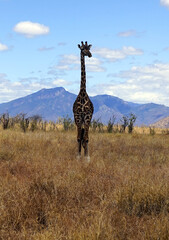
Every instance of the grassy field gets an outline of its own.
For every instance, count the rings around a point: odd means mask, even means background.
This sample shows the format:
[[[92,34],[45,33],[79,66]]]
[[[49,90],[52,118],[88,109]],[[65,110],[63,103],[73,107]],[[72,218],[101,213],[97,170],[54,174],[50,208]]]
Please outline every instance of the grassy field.
[[[0,130],[0,137],[0,240],[18,240],[22,239],[37,240],[125,240],[129,239],[140,240],[146,239],[151,240],[169,240],[169,135],[159,134],[152,135],[148,134],[126,134],[90,133],[90,140],[89,147],[91,159],[91,163],[86,163],[84,159],[77,161],[76,156],[76,131],[52,131],[46,132],[42,131],[28,132],[24,133],[20,131],[8,130]]]

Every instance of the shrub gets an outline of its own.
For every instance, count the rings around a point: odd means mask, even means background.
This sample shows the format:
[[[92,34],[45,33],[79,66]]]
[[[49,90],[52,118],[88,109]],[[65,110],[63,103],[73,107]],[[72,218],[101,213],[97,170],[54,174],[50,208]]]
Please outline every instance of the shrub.
[[[4,113],[3,115],[2,113],[1,119],[2,125],[4,130],[8,128],[9,122],[9,114],[8,113]]]
[[[123,116],[121,120],[119,121],[121,121],[121,125],[120,132],[124,133],[126,128],[128,125],[129,121],[127,116]]]
[[[32,132],[36,130],[37,130],[38,126],[37,128],[38,122],[41,122],[42,121],[42,117],[38,115],[33,115],[35,116],[30,117],[31,123],[31,130]]]
[[[132,133],[134,128],[134,124],[136,120],[136,116],[135,115],[131,113],[129,117],[128,130],[129,133]]]
[[[62,119],[64,131],[73,130],[74,128],[74,121],[67,115],[66,117]]]
[[[20,126],[24,133],[25,131],[26,133],[27,128],[28,130],[29,124],[29,118],[25,118],[26,114],[20,114]]]
[[[153,135],[151,136],[155,135],[155,128],[150,126],[150,128],[149,126],[150,135]]]
[[[113,128],[116,118],[113,114],[113,117],[109,119],[107,127],[107,131],[108,133],[112,133],[113,132]]]
[[[104,126],[100,119],[99,117],[99,119],[95,120],[97,119],[93,119],[90,125],[94,133],[98,128],[98,132],[103,132],[104,131],[103,128]]]

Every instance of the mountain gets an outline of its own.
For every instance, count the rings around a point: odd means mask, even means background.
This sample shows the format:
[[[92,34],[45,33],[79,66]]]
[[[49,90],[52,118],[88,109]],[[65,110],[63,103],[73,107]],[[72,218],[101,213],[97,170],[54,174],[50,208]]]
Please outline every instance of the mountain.
[[[37,114],[41,116],[42,116],[43,119],[48,120],[55,120],[59,117],[62,117],[68,115],[72,117],[73,117],[72,112],[72,105],[76,98],[75,94],[70,93],[63,88],[61,87],[57,87],[59,88],[47,89],[43,89],[37,92],[32,94],[25,97],[19,98],[15,100],[11,101],[7,103],[0,104],[0,113],[3,113],[8,111],[9,115],[14,116],[18,114],[19,113],[26,113],[28,117],[29,116],[32,116]]]
[[[94,106],[94,114],[93,118],[97,119],[99,118],[103,123],[107,123],[109,120],[113,115],[116,116],[116,120],[118,121],[123,117],[121,116],[126,115],[132,112],[133,108],[139,106],[139,104],[136,104],[124,101],[121,99],[120,98],[108,95],[98,95],[94,97],[91,97],[91,101],[93,102]]]
[[[66,117],[67,115],[73,119],[73,114],[72,110],[73,104],[77,96],[67,91],[62,87],[47,89],[43,89],[37,92],[27,96],[5,103],[0,104],[0,114],[8,112],[10,116],[15,116],[20,113],[26,113],[27,116],[40,115],[45,120],[49,120],[56,121],[60,117]],[[131,113],[135,114],[137,117],[136,125],[147,125],[152,124],[164,118],[169,116],[169,107],[152,103],[146,104],[138,104],[130,102],[125,101],[117,97],[112,96],[108,95],[98,95],[90,98],[94,105],[94,113],[93,118],[98,119],[99,117],[101,121],[106,124],[113,115],[116,116],[116,121],[119,121],[122,117],[130,114]]]
[[[164,118],[158,121],[151,125],[154,127],[159,128],[169,128],[169,117],[165,117],[167,118]]]

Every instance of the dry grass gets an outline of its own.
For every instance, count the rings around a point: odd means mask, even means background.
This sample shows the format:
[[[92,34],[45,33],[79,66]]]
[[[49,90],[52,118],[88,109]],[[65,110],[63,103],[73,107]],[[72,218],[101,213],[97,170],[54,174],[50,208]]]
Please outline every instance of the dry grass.
[[[0,240],[18,240],[22,239],[37,240],[111,240],[144,239],[153,240],[157,239],[164,240],[169,239],[169,153],[168,149],[169,143],[169,135],[156,135],[152,136],[140,134],[108,134],[90,133],[90,148],[91,162],[87,164],[84,160],[76,161],[76,132],[30,132],[24,133],[17,131],[8,130],[0,132]]]

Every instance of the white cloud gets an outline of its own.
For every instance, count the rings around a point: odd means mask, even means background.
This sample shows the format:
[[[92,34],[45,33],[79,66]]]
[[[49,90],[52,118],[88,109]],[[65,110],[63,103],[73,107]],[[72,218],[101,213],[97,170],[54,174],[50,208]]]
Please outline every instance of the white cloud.
[[[103,94],[108,94],[113,95],[128,101],[142,103],[147,103],[152,102],[169,106],[168,95],[169,97],[169,63],[164,64],[160,63],[141,67],[136,65],[127,71],[122,71],[118,73],[111,75],[112,81],[108,84],[104,84],[96,85],[88,89],[90,95]],[[0,103],[18,98],[37,91],[43,88],[50,88],[58,86],[67,86],[73,84],[72,82],[69,82],[59,77],[43,78],[31,77],[21,79],[17,81],[13,82],[9,80],[6,74],[0,72]],[[93,66],[95,67],[98,60],[94,58]]]
[[[55,85],[63,87],[63,86],[71,84],[69,83],[65,80],[63,79],[57,79],[53,81],[52,84]]]
[[[13,83],[13,86],[22,86],[22,83],[17,81]]]
[[[56,49],[53,47],[44,47],[46,46],[40,48],[37,50],[42,52],[45,51],[50,51]]]
[[[27,95],[40,90],[43,88],[52,88],[62,86],[70,85],[73,83],[69,82],[68,82],[63,79],[57,79],[53,80],[53,78],[37,78],[29,77],[21,79],[17,81],[13,82],[9,80],[6,74],[2,73],[0,73],[0,103],[10,101],[20,97],[23,97]]]
[[[137,32],[134,30],[127,30],[129,31],[119,32],[118,35],[120,37],[126,37],[137,36]]]
[[[1,43],[0,44],[0,51],[5,51],[9,49],[8,46]]]
[[[128,30],[126,31],[120,32],[116,35],[119,37],[125,37],[123,38],[132,37],[137,37],[137,38],[142,36],[145,32],[138,32],[135,30]]]
[[[103,58],[108,60],[109,61],[113,62],[124,59],[129,56],[138,55],[142,55],[143,53],[143,51],[141,49],[137,49],[131,46],[126,47],[125,45],[122,49],[114,49],[116,50],[105,48],[98,48],[93,51],[95,54]]]
[[[169,0],[160,0],[161,5],[168,7],[169,7]]]
[[[55,67],[56,69],[61,70],[70,70],[70,69],[69,65],[59,65]]]
[[[112,83],[108,84],[103,84],[99,86],[94,86],[95,91],[100,95],[100,88],[103,94],[104,93],[116,96],[121,98],[127,101],[142,103],[147,103],[152,102],[169,106],[168,98],[169,94],[169,63],[165,64],[159,63],[160,64],[155,64],[142,67],[137,66],[133,67],[128,71],[124,71],[117,74],[111,74],[112,79]],[[96,94],[96,92],[91,92],[92,95]]]
[[[71,54],[69,55],[65,55],[61,56],[61,58],[58,64],[59,65],[54,66],[55,69],[62,70],[73,70],[80,69],[80,57],[76,55]],[[101,66],[102,62],[97,58],[94,57],[90,58],[85,58],[87,71],[92,72],[102,72],[106,70]]]
[[[87,71],[92,72],[102,72],[106,70],[101,66],[102,64],[102,62],[97,58],[93,57],[91,58],[87,58],[86,61],[86,65]]]
[[[80,62],[80,60],[78,56],[76,55],[71,54],[69,55],[65,55],[61,56],[60,64],[62,65],[63,64],[67,65],[72,64],[79,64]]]
[[[22,34],[27,37],[30,38],[37,36],[42,35],[48,34],[50,30],[49,27],[46,26],[42,24],[30,22],[31,21],[25,21],[17,23],[14,27],[14,31],[18,33]]]

